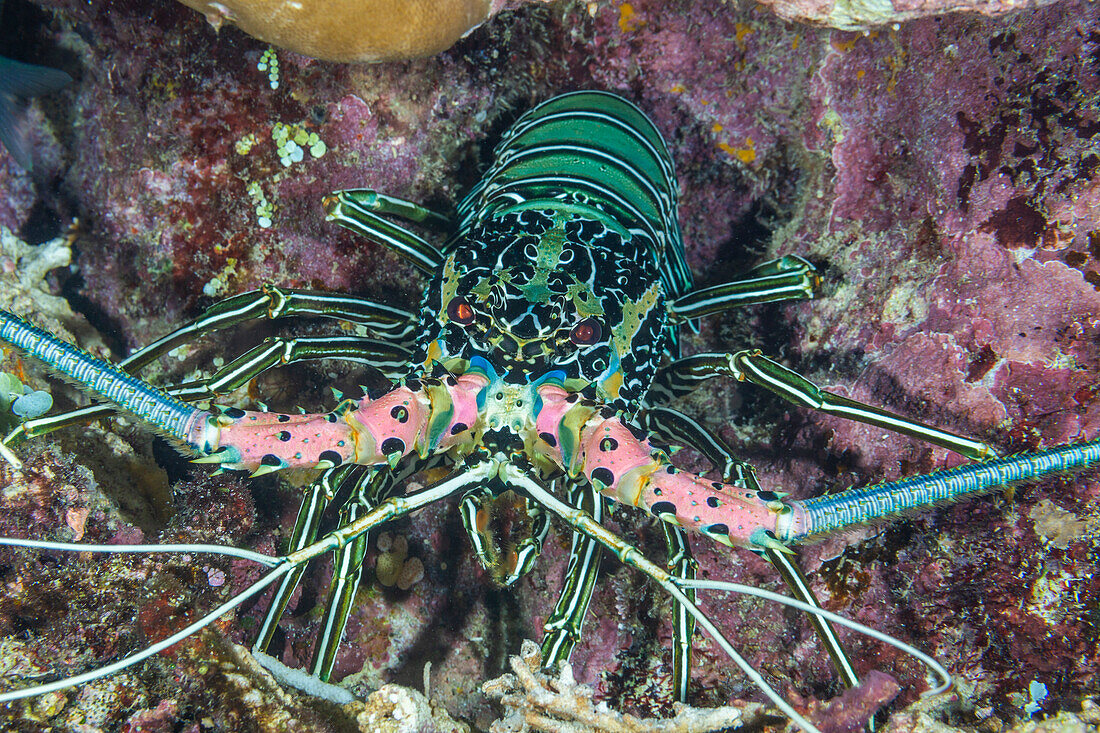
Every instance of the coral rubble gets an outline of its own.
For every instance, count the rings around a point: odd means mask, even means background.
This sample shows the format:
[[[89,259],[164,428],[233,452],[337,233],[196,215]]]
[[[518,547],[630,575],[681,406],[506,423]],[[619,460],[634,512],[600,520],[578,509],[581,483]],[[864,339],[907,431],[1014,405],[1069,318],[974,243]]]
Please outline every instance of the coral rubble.
[[[491,727],[492,733],[543,731],[550,733],[583,733],[588,730],[597,733],[704,733],[708,731],[737,729],[757,722],[763,714],[763,706],[754,702],[731,708],[697,709],[676,703],[674,716],[667,718],[641,718],[611,710],[605,702],[594,704],[592,688],[575,683],[568,663],[563,663],[558,678],[552,679],[541,670],[540,649],[534,641],[525,640],[519,654],[510,658],[511,673],[485,683],[482,690],[489,696],[500,700],[505,710],[505,716]]]
[[[1051,4],[1057,0],[1031,0],[1025,3],[1012,0],[918,0],[879,2],[872,0],[762,0],[762,4],[769,7],[780,17],[788,20],[811,23],[841,30],[866,30],[880,28],[907,21],[950,13],[973,13],[987,15],[1001,15]]]

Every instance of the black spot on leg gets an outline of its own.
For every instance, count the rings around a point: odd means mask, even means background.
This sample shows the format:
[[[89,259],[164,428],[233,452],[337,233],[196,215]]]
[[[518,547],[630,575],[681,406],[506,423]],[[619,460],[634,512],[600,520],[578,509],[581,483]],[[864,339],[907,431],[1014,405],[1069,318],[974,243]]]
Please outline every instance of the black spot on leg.
[[[539,437],[551,447],[557,447],[557,441],[554,435],[548,432],[540,432]]]
[[[384,440],[381,446],[381,451],[385,456],[393,453],[405,453],[406,449],[404,441],[398,438],[391,437]]]
[[[327,450],[322,452],[319,456],[318,462],[328,461],[337,466],[343,462],[343,459],[341,455],[335,451],[331,450]]]
[[[712,508],[717,508],[721,506],[721,502],[715,497],[711,496],[706,499],[707,505]]]
[[[288,431],[279,431],[276,436],[279,441],[283,442],[287,442],[291,440],[292,434]]]
[[[599,467],[594,469],[591,475],[592,480],[600,482],[605,486],[610,486],[614,485],[615,477],[612,471],[604,467]]]
[[[456,435],[463,432],[467,431],[469,428],[465,423],[459,422],[454,424],[450,431],[452,435]]]
[[[261,459],[260,464],[266,466],[283,466],[283,460],[279,457],[273,454],[266,454]]]
[[[228,417],[235,419],[239,419],[245,416],[245,411],[241,409],[237,408],[228,408],[224,410],[224,414]]]
[[[651,510],[652,514],[659,516],[663,514],[669,514],[675,516],[677,512],[677,508],[672,502],[664,501],[660,501],[652,505]]]
[[[605,437],[600,441],[599,446],[600,451],[605,452],[610,452],[616,450],[619,446],[618,441],[611,437]]]
[[[290,416],[285,414],[279,414],[276,419],[280,422],[287,422],[290,420]]]
[[[398,405],[391,409],[390,414],[393,419],[402,424],[407,423],[409,419],[409,412],[407,408],[401,405]]]

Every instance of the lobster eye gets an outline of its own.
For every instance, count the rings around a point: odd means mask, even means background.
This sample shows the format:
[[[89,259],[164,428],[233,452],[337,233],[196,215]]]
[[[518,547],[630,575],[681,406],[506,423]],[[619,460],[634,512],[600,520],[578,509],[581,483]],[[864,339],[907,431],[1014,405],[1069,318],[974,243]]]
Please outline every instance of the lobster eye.
[[[447,313],[450,320],[461,325],[468,325],[474,321],[475,314],[473,309],[464,297],[454,297],[447,306]]]
[[[600,324],[595,318],[589,318],[577,324],[570,333],[570,338],[573,343],[580,346],[590,345],[599,341],[602,334],[602,329]]]

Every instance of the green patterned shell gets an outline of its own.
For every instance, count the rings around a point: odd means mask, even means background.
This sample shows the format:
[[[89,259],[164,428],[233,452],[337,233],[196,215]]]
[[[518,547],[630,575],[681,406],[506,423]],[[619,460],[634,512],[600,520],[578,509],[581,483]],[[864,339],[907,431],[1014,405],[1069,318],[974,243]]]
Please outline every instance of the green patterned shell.
[[[418,342],[418,363],[484,360],[507,379],[519,383],[555,374],[569,387],[613,408],[631,410],[644,395],[659,363],[678,353],[675,328],[668,323],[667,301],[691,289],[692,279],[685,262],[677,217],[677,187],[670,155],[658,131],[640,110],[621,98],[601,92],[580,92],[557,97],[522,116],[498,144],[492,166],[458,208],[459,230],[444,246],[445,264],[428,286],[422,316],[427,329]]]

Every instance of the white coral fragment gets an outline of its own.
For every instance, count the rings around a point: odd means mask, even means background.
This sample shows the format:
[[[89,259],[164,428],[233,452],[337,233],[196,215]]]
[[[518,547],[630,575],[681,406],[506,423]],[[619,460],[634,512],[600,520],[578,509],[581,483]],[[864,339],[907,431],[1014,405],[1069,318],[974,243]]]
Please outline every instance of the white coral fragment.
[[[511,657],[510,664],[514,674],[507,674],[485,683],[481,688],[485,694],[500,701],[505,709],[505,716],[490,727],[491,733],[525,733],[529,731],[572,733],[592,732],[599,733],[700,733],[738,728],[754,722],[764,715],[765,707],[757,703],[712,709],[699,709],[676,703],[674,717],[665,719],[641,718],[616,712],[602,702],[597,704],[592,701],[593,691],[589,686],[575,683],[569,664],[563,664],[560,676],[554,680],[540,670],[540,651],[538,645],[529,640],[524,642],[519,655]]]
[[[447,712],[440,707],[431,703],[425,695],[414,689],[388,684],[368,696],[355,717],[361,731],[373,733],[468,733],[469,729],[465,724],[453,720]]]
[[[1035,532],[1054,548],[1061,549],[1066,549],[1070,543],[1084,536],[1086,528],[1086,522],[1079,520],[1077,516],[1071,512],[1062,509],[1047,499],[1043,499],[1031,509],[1028,516],[1035,522]]]
[[[59,237],[37,246],[31,246],[21,240],[6,227],[0,226],[0,307],[22,316],[31,316],[34,324],[68,341],[76,343],[78,334],[85,347],[101,344],[84,320],[73,312],[65,299],[51,294],[45,279],[50,270],[70,266],[72,254],[71,250],[72,240],[69,236]],[[71,332],[75,328],[79,334]]]

